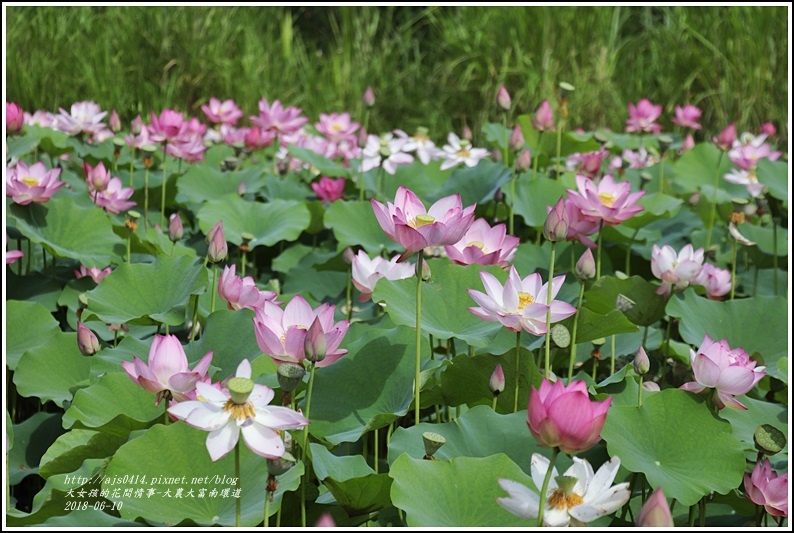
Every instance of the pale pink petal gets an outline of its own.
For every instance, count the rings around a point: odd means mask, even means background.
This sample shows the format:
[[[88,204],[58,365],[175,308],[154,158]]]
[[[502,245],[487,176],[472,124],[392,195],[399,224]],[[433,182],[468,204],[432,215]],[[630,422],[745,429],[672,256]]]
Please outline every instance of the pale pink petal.
[[[219,429],[211,432],[208,436],[206,442],[206,446],[212,461],[216,461],[220,459],[230,452],[238,442],[240,431],[238,427],[232,420],[228,423]]]

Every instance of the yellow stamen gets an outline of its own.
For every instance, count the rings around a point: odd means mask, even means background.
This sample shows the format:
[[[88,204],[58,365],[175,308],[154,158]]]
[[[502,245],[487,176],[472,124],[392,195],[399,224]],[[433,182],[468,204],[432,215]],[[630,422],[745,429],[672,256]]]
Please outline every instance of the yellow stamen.
[[[548,506],[555,509],[569,509],[583,503],[583,497],[576,493],[566,494],[561,488],[556,488],[548,500]]]
[[[31,176],[28,176],[18,180],[23,182],[27,185],[31,187],[38,186],[40,183],[37,179]]]
[[[457,155],[461,157],[462,158],[467,159],[471,157],[471,152],[466,149],[462,149],[457,152]]]
[[[436,220],[433,216],[425,214],[421,214],[416,216],[413,222],[413,227],[416,229],[429,224],[431,224]]]
[[[231,415],[236,421],[241,422],[249,418],[255,417],[256,415],[253,405],[248,402],[241,404],[236,404],[230,398],[224,405],[223,409],[231,414]]]
[[[472,241],[467,244],[467,247],[471,246],[475,246],[484,251],[484,243],[480,241]]]
[[[526,306],[535,302],[534,298],[531,294],[524,292],[518,292],[519,300],[518,311],[522,311]]]
[[[615,197],[611,193],[603,192],[599,192],[598,196],[604,206],[608,207],[612,207],[615,201]]]

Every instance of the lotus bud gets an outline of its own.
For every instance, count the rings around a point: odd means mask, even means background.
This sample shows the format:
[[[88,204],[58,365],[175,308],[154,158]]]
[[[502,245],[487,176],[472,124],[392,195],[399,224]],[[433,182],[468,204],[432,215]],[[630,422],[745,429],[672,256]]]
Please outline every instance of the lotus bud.
[[[658,392],[661,390],[659,385],[656,382],[652,381],[643,381],[643,382],[642,386],[645,391],[650,392]]]
[[[465,139],[470,141],[473,137],[472,131],[468,125],[467,125],[463,127],[462,134],[462,139]]]
[[[680,153],[682,154],[690,150],[695,147],[695,142],[692,134],[687,134],[686,138],[685,138],[680,147]]]
[[[422,281],[428,282],[431,278],[432,274],[428,261],[422,261],[422,273],[415,272],[416,275],[421,275]],[[418,261],[416,265],[418,267]]]
[[[215,262],[220,262],[226,258],[228,251],[228,246],[223,233],[222,219],[207,233],[208,251],[208,256],[210,261]]]
[[[362,99],[364,106],[370,108],[374,106],[375,102],[375,95],[373,90],[369,85],[363,94]]]
[[[735,123],[732,123],[721,131],[718,136],[712,139],[712,141],[721,151],[727,151],[731,149],[734,141],[736,140],[737,131]]]
[[[277,373],[277,377],[280,388],[283,392],[288,393],[296,389],[302,381],[306,371],[303,366],[295,363],[283,363],[278,366]]]
[[[754,441],[756,449],[761,453],[768,455],[773,455],[781,451],[786,445],[786,436],[778,429],[768,424],[763,424],[756,429],[754,433]]]
[[[768,136],[766,137],[771,137],[775,136],[777,131],[774,125],[770,122],[765,122],[767,123],[762,124],[760,128],[762,134],[764,134]]]
[[[565,202],[562,196],[550,211],[544,224],[543,234],[546,239],[552,242],[556,242],[565,239],[567,235],[569,227],[569,217],[568,212],[565,206]]]
[[[496,162],[500,162],[502,161],[502,157],[501,152],[499,149],[495,148],[491,151],[491,158]]]
[[[633,367],[636,374],[640,375],[644,375],[649,371],[650,367],[650,363],[649,358],[646,352],[642,346],[640,346],[635,356],[633,363]]]
[[[553,115],[549,101],[546,98],[540,105],[536,111],[534,116],[531,121],[533,128],[539,131],[551,131],[555,129]]]
[[[18,104],[6,102],[6,128],[7,134],[12,135],[20,133],[24,125],[24,113]]]
[[[176,242],[180,240],[183,236],[184,232],[183,226],[180,215],[177,213],[172,213],[169,218],[169,237],[172,242]]]
[[[525,145],[525,140],[521,129],[518,125],[514,127],[510,137],[509,145],[512,150],[517,151],[521,149]]]
[[[86,356],[91,356],[95,354],[99,351],[100,347],[99,341],[94,333],[80,322],[78,322],[78,327],[77,336],[78,346],[82,354]]]
[[[304,339],[304,350],[306,359],[313,363],[317,363],[321,361],[325,358],[327,347],[326,336],[321,324],[319,317],[315,317]]]
[[[425,459],[432,459],[434,454],[447,442],[444,436],[434,432],[424,432],[422,436],[424,447],[426,452]]]
[[[511,98],[509,94],[504,85],[501,85],[497,93],[496,101],[498,106],[505,111],[509,111],[511,107]]]
[[[531,163],[531,155],[529,149],[524,149],[516,159],[515,166],[517,172],[525,172],[530,169]]]
[[[131,133],[135,135],[139,135],[141,133],[143,126],[143,122],[140,115],[139,115],[132,121],[131,126]]]
[[[358,146],[362,148],[366,146],[368,139],[368,133],[364,127],[362,126],[358,133],[358,138],[357,140]]]
[[[116,133],[121,130],[121,125],[119,116],[116,110],[114,108],[110,115],[109,122],[109,126],[112,132]]]
[[[661,487],[658,487],[652,494],[643,505],[638,516],[636,525],[639,527],[654,527],[673,528],[674,524],[670,508],[665,497]]]
[[[492,393],[495,397],[504,391],[505,387],[505,378],[503,370],[501,364],[497,364],[497,365],[491,376],[489,380],[489,388]]]
[[[347,246],[343,252],[342,257],[346,264],[352,264],[355,257],[355,255],[351,247]]]
[[[596,274],[596,267],[594,258],[591,249],[587,248],[575,265],[576,273],[579,278],[584,280],[593,278]]]
[[[701,193],[697,192],[692,194],[688,200],[688,201],[690,205],[694,206],[698,204],[701,198]]]
[[[503,201],[504,199],[504,193],[501,188],[497,188],[497,189],[494,194],[494,202],[499,203]]]
[[[237,377],[233,377],[228,380],[227,386],[230,393],[231,399],[237,405],[245,404],[247,402],[248,398],[254,389],[254,383],[250,378]]]

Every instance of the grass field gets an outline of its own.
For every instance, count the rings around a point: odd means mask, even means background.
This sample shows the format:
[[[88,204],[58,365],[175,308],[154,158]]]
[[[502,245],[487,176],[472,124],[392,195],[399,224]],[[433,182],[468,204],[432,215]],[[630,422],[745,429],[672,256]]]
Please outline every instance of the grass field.
[[[261,97],[302,108],[313,119],[321,112],[361,111],[360,97],[367,86],[372,86],[378,98],[369,123],[371,131],[427,125],[437,138],[468,124],[477,135],[483,121],[498,120],[494,94],[503,83],[513,97],[514,113],[532,112],[544,98],[553,99],[556,85],[565,80],[577,88],[569,102],[572,126],[623,129],[627,103],[646,97],[665,106],[665,116],[671,116],[674,106],[691,103],[702,108],[704,130],[714,132],[733,120],[746,130],[771,120],[779,129],[788,122],[788,54],[789,12],[787,7],[282,7],[6,7],[6,100],[19,103],[25,110],[56,110],[79,100],[94,100],[105,109],[117,108],[123,119],[171,106],[200,116],[200,106],[212,96],[235,99],[247,114],[253,114]]]

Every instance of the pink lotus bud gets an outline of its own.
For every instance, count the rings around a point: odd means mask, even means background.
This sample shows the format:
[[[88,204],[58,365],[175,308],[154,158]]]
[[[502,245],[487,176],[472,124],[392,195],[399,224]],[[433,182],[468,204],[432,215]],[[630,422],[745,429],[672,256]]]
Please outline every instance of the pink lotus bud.
[[[658,392],[661,390],[659,385],[655,382],[651,381],[644,381],[642,385],[642,386],[645,391],[652,392]]]
[[[462,138],[471,141],[473,136],[472,131],[468,125],[465,125],[463,129],[462,134]]]
[[[352,264],[355,257],[355,255],[351,247],[348,246],[344,251],[343,254],[343,260],[348,264]]]
[[[246,190],[246,186],[245,182],[242,182],[238,185],[237,194],[241,196],[245,194]]]
[[[639,513],[636,524],[639,527],[659,527],[670,528],[674,527],[672,514],[661,487],[655,490],[642,507]]]
[[[640,346],[635,356],[633,363],[633,367],[636,374],[640,375],[644,375],[649,371],[650,367],[650,363],[649,358],[646,352],[642,346]]]
[[[500,149],[494,148],[491,153],[491,157],[494,161],[498,162],[502,162],[502,157]]]
[[[530,168],[531,164],[531,157],[529,149],[524,149],[520,154],[516,160],[515,167],[518,172],[526,172]]]
[[[552,111],[548,99],[545,99],[540,105],[531,121],[533,128],[539,131],[553,131],[555,128]]]
[[[555,242],[565,240],[569,226],[569,218],[568,211],[565,206],[565,201],[562,196],[550,211],[544,224],[543,233],[545,238],[550,241]]]
[[[12,135],[20,133],[24,124],[24,113],[18,104],[6,102],[6,128],[7,134]]]
[[[328,527],[335,528],[336,526],[335,522],[332,517],[330,513],[323,513],[320,517],[316,523],[314,527]]]
[[[591,249],[588,247],[577,262],[575,267],[577,276],[582,279],[592,279],[596,274],[596,267],[594,258]]]
[[[368,133],[364,127],[362,126],[358,132],[357,141],[359,147],[363,148],[367,146],[368,138],[369,137]]]
[[[78,322],[78,327],[77,336],[78,346],[82,354],[86,356],[91,356],[95,354],[99,351],[100,347],[99,341],[94,333],[80,322]]]
[[[735,123],[732,123],[722,130],[718,136],[712,139],[712,140],[719,149],[723,151],[727,151],[731,149],[734,141],[736,140],[737,132]]]
[[[135,135],[139,135],[141,132],[143,127],[143,123],[142,119],[140,115],[139,115],[132,121],[131,126],[131,133]]]
[[[211,262],[219,262],[226,258],[228,251],[228,247],[223,232],[222,220],[212,227],[207,235],[208,247],[208,256]]]
[[[764,134],[768,137],[772,137],[776,135],[776,129],[774,125],[770,122],[765,122],[767,123],[762,124],[760,128],[762,134]]]
[[[86,181],[89,187],[90,192],[102,192],[106,190],[109,184],[111,177],[111,173],[105,169],[105,165],[101,162],[95,167],[93,167],[87,163],[84,163],[84,170],[86,174]]]
[[[110,116],[109,121],[109,126],[111,130],[115,133],[119,132],[121,129],[121,124],[119,116],[116,110],[113,109]]]
[[[687,134],[686,138],[685,138],[680,147],[680,153],[684,153],[694,148],[695,144],[694,138],[691,134]]]
[[[365,107],[373,107],[375,103],[375,95],[373,89],[369,86],[368,86],[362,96],[362,101]]]
[[[694,205],[693,206],[698,204],[701,198],[701,193],[697,192],[691,195],[688,201],[690,205]]]
[[[183,225],[180,217],[178,213],[173,213],[169,218],[169,236],[171,241],[176,242],[180,240],[183,236]]]
[[[513,130],[509,141],[509,145],[512,150],[517,151],[521,149],[525,145],[525,140],[521,128],[517,125]]]
[[[509,94],[504,85],[501,85],[497,93],[497,99],[496,97],[497,104],[500,108],[506,111],[509,111],[511,107],[511,98]]]
[[[490,378],[489,383],[489,388],[495,397],[504,391],[505,387],[505,378],[503,370],[501,364],[497,364],[497,365]]]
[[[325,358],[327,350],[327,344],[326,335],[321,325],[319,317],[315,317],[304,339],[304,350],[306,359],[314,363],[320,362]]]

